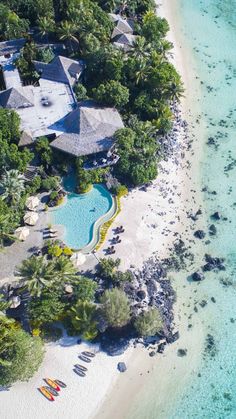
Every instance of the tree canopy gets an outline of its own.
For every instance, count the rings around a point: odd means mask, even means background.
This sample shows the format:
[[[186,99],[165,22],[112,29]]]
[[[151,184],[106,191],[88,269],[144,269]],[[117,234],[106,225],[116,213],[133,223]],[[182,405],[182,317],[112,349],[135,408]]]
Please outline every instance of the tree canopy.
[[[101,298],[102,312],[107,322],[110,327],[119,328],[125,326],[129,322],[130,318],[130,306],[127,295],[121,290],[117,288],[113,288],[113,289],[105,291]]]
[[[1,329],[0,338],[0,385],[9,385],[18,380],[24,381],[27,380],[34,375],[35,371],[37,371],[43,359],[43,354],[44,354],[42,342],[39,337],[32,337],[20,328],[14,320],[9,319],[2,315],[0,315],[0,331]]]
[[[163,326],[163,321],[160,314],[159,310],[156,308],[152,308],[147,311],[144,312],[137,317],[134,322],[135,328],[139,335],[144,337],[153,336],[160,332]]]

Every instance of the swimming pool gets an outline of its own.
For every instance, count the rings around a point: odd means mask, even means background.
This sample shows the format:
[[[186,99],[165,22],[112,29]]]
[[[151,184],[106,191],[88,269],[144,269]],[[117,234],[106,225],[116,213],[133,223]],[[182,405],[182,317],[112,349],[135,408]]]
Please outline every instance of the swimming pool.
[[[64,236],[63,238],[66,244],[73,249],[81,249],[88,245],[93,239],[94,235],[99,227],[99,224],[102,224],[101,218],[106,214],[111,212],[111,217],[113,213],[112,209],[114,206],[113,198],[107,189],[100,184],[96,184],[87,194],[80,194],[70,193],[67,197],[66,202],[52,211],[52,220],[53,224],[62,225],[65,227]],[[97,221],[101,219],[101,223]]]

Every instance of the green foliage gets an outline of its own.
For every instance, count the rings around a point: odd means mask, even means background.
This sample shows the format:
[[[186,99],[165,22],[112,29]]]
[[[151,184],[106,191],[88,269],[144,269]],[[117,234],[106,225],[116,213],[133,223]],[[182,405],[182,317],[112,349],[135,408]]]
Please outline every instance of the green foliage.
[[[121,129],[116,132],[117,146],[120,159],[116,165],[115,170],[120,177],[127,180],[128,179],[132,184],[137,185],[148,182],[157,176],[157,166],[156,161],[157,143],[151,126],[139,123],[135,128],[135,130],[128,128]]]
[[[154,42],[159,43],[160,38],[164,38],[169,30],[169,25],[166,19],[160,17],[156,15],[154,11],[148,11],[145,15],[143,19],[142,32],[143,36],[150,42]]]
[[[37,82],[39,78],[39,76],[35,69],[34,65],[33,60],[35,60],[37,56],[37,49],[35,43],[30,40],[26,42],[25,46],[21,49],[20,56],[16,59],[15,64],[18,69],[21,76],[22,80],[28,84],[33,84]]]
[[[12,169],[3,174],[0,183],[0,188],[2,188],[3,192],[1,196],[2,199],[13,206],[15,206],[19,203],[21,196],[23,193],[25,189],[24,184],[24,180],[23,176],[16,170]]]
[[[52,162],[53,156],[51,147],[50,147],[48,139],[46,137],[42,137],[38,139],[36,143],[35,148],[36,151],[41,164],[45,167],[47,168],[48,166],[52,164]]]
[[[105,291],[101,298],[102,310],[103,315],[107,322],[109,326],[116,328],[123,327],[129,322],[130,318],[130,305],[127,297],[125,293],[117,288],[113,288],[113,289]]]
[[[103,169],[87,170],[83,169],[83,160],[79,158],[77,159],[76,160],[76,175],[78,187],[77,188],[79,193],[84,193],[88,192],[90,188],[91,188],[93,183],[101,183],[104,181],[104,177],[107,171],[107,169]]]
[[[98,269],[97,270],[100,277],[107,280],[112,280],[114,277],[119,266],[121,262],[121,261],[119,258],[115,259],[108,257],[110,258],[101,258],[99,261]]]
[[[42,180],[41,185],[42,190],[43,190],[49,191],[57,189],[59,186],[59,178],[55,176],[51,176],[44,179]]]
[[[84,302],[85,301],[93,301],[95,296],[95,292],[97,288],[97,286],[96,282],[88,278],[84,277],[79,277],[77,281],[72,283],[74,284],[73,285],[74,293],[79,300]]]
[[[127,87],[123,86],[120,82],[115,80],[110,80],[112,81],[108,81],[105,83],[100,85],[92,91],[94,99],[99,103],[106,105],[111,106],[117,107],[119,109],[123,107],[128,103],[129,99],[129,91]]]
[[[50,195],[50,200],[53,201],[57,199],[58,197],[58,192],[56,191],[52,191]]]
[[[76,98],[78,102],[82,101],[88,98],[87,94],[87,90],[86,87],[84,87],[81,83],[77,83],[74,87],[74,91]]]
[[[41,339],[38,337],[32,337],[19,327],[14,320],[10,320],[1,314],[0,319],[0,328],[1,332],[0,337],[0,385],[10,385],[18,380],[25,381],[32,377],[33,375],[38,369],[43,359],[43,347]]]
[[[38,49],[37,52],[37,60],[43,62],[48,63],[52,61],[55,56],[51,47],[45,47],[47,48]]]
[[[64,313],[65,309],[65,305],[58,296],[53,293],[43,293],[40,298],[35,298],[31,299],[29,306],[29,310],[28,310],[30,321],[33,327],[41,327],[41,325],[49,323],[60,320],[61,317]]]
[[[27,33],[29,27],[28,23],[26,19],[22,19],[13,11],[6,5],[0,4],[0,35],[1,39],[5,40],[19,38],[23,36]]]
[[[40,190],[41,186],[41,177],[39,176],[35,176],[33,180],[30,183],[30,185],[27,185],[25,189],[26,189],[26,193],[30,195],[32,195],[36,193],[36,192]]]
[[[158,309],[156,308],[152,308],[137,317],[134,323],[135,328],[139,335],[144,337],[153,336],[160,332],[163,326],[163,321],[160,314]]]
[[[1,199],[0,200],[0,248],[1,248],[8,242],[12,242],[16,239],[14,235],[14,230],[18,227],[20,218],[19,215],[20,215],[17,209],[15,209],[15,210],[7,205],[8,204]]]
[[[84,301],[78,300],[76,304],[72,307],[68,314],[73,328],[75,332],[80,334],[85,340],[92,340],[96,337],[98,332],[97,329],[97,323],[95,319],[96,310],[96,306],[88,301]]]
[[[62,254],[63,250],[62,249],[59,245],[55,244],[53,244],[48,247],[48,254],[53,257],[58,257]]]
[[[67,281],[71,281],[76,278],[77,278],[76,271],[71,260],[67,256],[61,255],[49,261],[45,257],[41,256],[32,256],[31,258],[24,260],[18,269],[16,275],[21,277],[21,282],[26,286],[32,296],[40,297],[43,291],[50,289],[63,289],[63,287]]]
[[[0,293],[0,314],[1,316],[1,312],[5,311],[9,306],[9,302],[6,299],[3,294]]]

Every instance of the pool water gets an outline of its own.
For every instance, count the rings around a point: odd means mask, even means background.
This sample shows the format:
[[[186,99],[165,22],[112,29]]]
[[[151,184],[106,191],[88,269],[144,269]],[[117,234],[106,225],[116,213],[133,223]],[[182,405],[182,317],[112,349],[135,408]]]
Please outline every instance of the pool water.
[[[86,194],[80,194],[70,193],[67,197],[66,203],[55,209],[52,213],[53,224],[61,225],[65,226],[65,230],[63,239],[68,246],[74,249],[80,249],[89,244],[93,237],[94,231],[94,224],[98,219],[109,211],[113,204],[113,200],[111,195],[106,188],[101,185],[97,184]]]

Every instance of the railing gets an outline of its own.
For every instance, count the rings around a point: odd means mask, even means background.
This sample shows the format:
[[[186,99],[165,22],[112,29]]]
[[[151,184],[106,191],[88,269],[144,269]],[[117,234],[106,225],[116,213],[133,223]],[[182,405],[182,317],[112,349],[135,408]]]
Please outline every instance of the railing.
[[[116,158],[110,159],[111,158],[95,160],[92,162],[86,162],[83,167],[86,170],[91,170],[99,168],[102,168],[114,165],[117,163],[120,157],[118,156],[114,157]],[[102,161],[105,160],[107,161]]]

